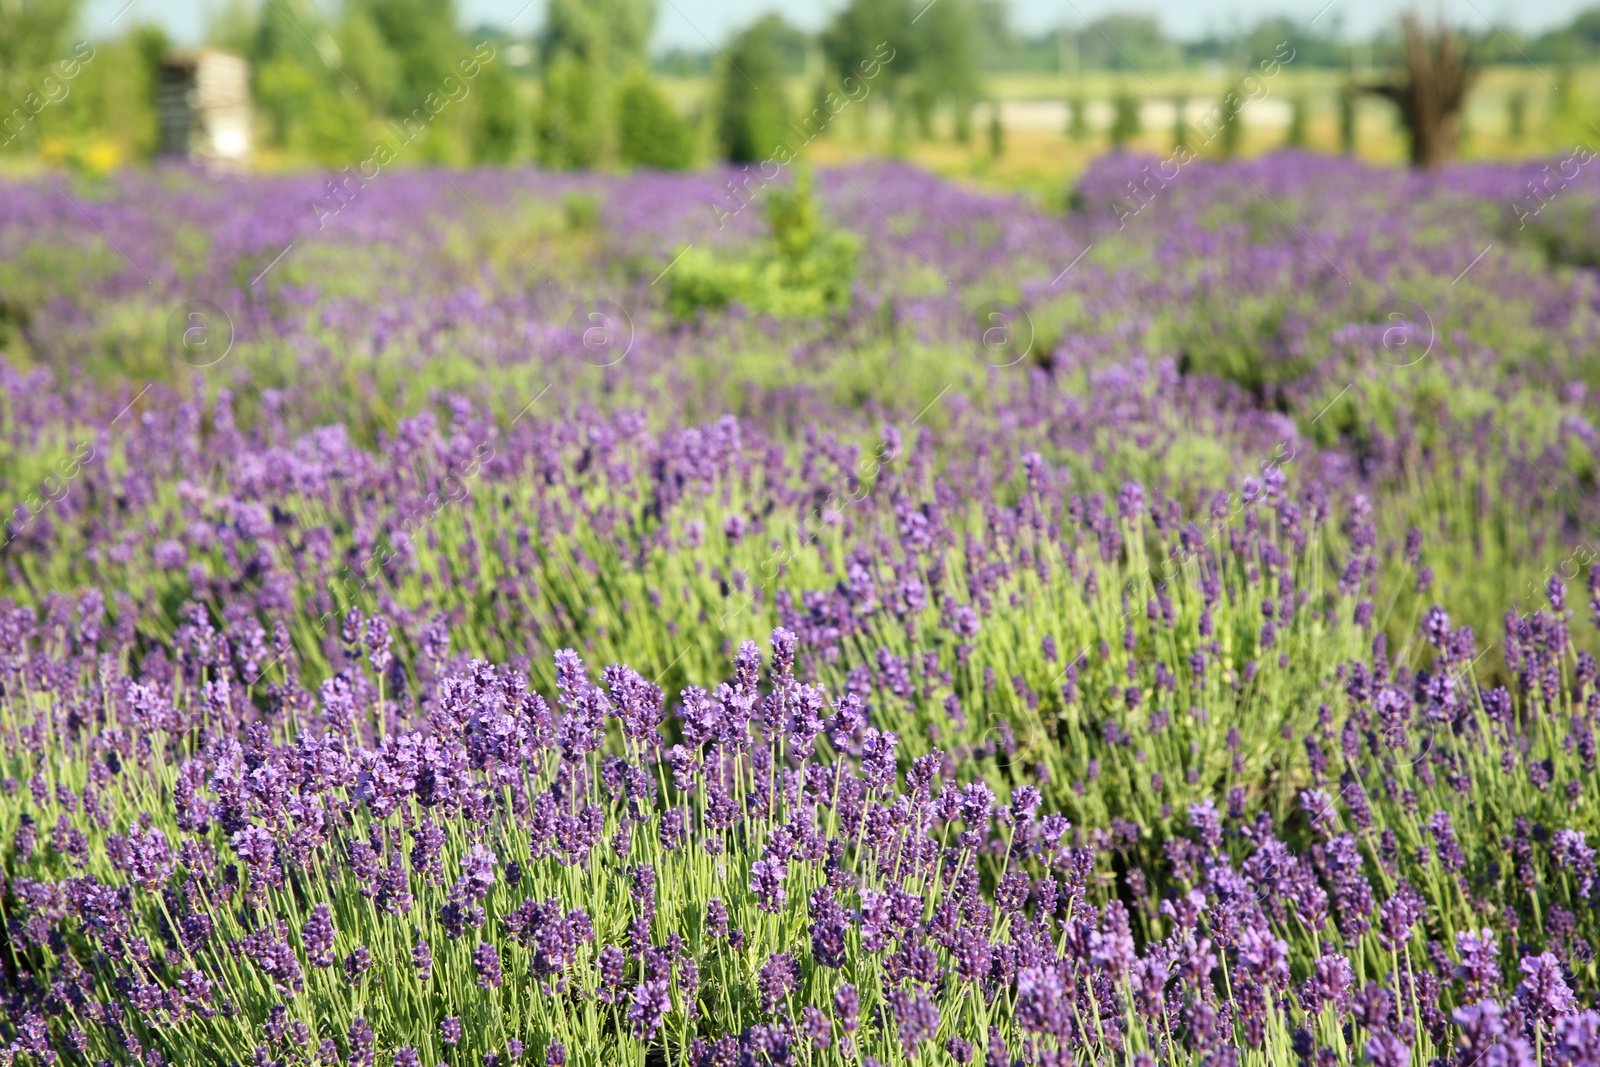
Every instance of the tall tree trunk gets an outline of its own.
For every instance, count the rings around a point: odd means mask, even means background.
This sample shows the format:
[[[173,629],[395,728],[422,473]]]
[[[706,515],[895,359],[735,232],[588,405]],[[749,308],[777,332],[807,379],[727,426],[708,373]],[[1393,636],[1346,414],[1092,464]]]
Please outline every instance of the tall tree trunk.
[[[1469,89],[1477,74],[1477,65],[1467,52],[1459,35],[1439,20],[1431,30],[1424,27],[1419,16],[1413,12],[1403,18],[1405,57],[1405,69],[1386,81],[1368,85],[1367,89],[1396,103],[1410,138],[1412,165],[1429,169],[1441,166],[1452,158],[1456,149],[1462,113]]]

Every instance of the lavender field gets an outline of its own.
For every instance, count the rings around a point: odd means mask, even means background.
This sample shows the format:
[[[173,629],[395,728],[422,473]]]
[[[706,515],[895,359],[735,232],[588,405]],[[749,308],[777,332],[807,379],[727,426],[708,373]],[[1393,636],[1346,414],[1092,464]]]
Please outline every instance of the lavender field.
[[[1525,200],[1539,166],[1470,166],[1414,175],[1302,153],[1166,174],[1158,161],[1115,154],[1093,165],[1063,215],[888,163],[785,178],[748,204],[740,172],[574,176],[515,169],[219,179],[171,169],[0,186],[0,852],[4,1061],[30,1064],[417,1065],[1114,1064],[1473,1066],[1600,1065],[1597,751],[1600,539],[1600,181],[1581,175],[1553,196]]]

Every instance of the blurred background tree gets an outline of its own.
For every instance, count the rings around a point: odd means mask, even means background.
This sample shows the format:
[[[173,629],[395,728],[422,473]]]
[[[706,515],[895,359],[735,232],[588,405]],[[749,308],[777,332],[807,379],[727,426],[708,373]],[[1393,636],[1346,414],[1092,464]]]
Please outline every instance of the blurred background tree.
[[[566,168],[590,166],[616,158],[614,91],[631,72],[644,65],[655,14],[653,0],[551,0],[538,48],[544,70],[543,93],[535,125],[540,158],[547,166]]]
[[[1442,15],[1431,28],[1424,25],[1420,16],[1413,12],[1403,17],[1404,47],[1402,67],[1383,80],[1371,83],[1365,88],[1396,103],[1400,119],[1409,136],[1412,165],[1429,169],[1441,166],[1456,154],[1467,94],[1478,73],[1478,64],[1461,35],[1444,23]]]
[[[664,170],[682,170],[692,165],[694,144],[691,129],[674,109],[670,100],[657,88],[643,71],[636,71],[619,89],[617,103],[617,119],[620,161],[625,165]]]
[[[80,12],[81,0],[8,0],[0,5],[0,101],[4,106],[3,116],[11,116],[15,108],[22,106],[29,94],[39,92],[40,84],[52,66],[67,53]],[[22,147],[37,144],[37,130],[17,129],[0,136],[9,136],[14,132],[23,134]]]
[[[1110,132],[1110,140],[1114,149],[1121,149],[1125,147],[1142,132],[1141,109],[1141,100],[1127,89],[1121,88],[1113,101],[1113,120]]]
[[[912,24],[912,55],[915,60],[907,76],[911,84],[910,100],[915,112],[919,134],[926,139],[934,137],[934,109],[943,106],[951,112],[954,133],[958,140],[964,140],[970,127],[972,109],[979,93],[979,63],[982,47],[979,13],[975,0],[941,0],[922,11]]]
[[[719,76],[717,136],[723,158],[734,163],[752,163],[767,160],[779,144],[801,140],[788,128],[789,110],[784,88],[784,43],[793,31],[779,15],[769,13],[732,40]]]
[[[495,61],[483,66],[471,89],[475,99],[472,147],[473,159],[484,163],[507,163],[518,155],[522,131],[526,123],[515,80],[502,51]]]
[[[371,113],[368,95],[339,62],[343,57],[332,27],[317,6],[307,0],[275,0],[262,9],[247,57],[251,62],[255,106],[265,117],[269,141],[285,150],[327,165],[339,165],[356,160]],[[380,55],[363,55],[363,64],[370,70],[388,69]],[[375,30],[369,43],[376,49],[382,49]]]

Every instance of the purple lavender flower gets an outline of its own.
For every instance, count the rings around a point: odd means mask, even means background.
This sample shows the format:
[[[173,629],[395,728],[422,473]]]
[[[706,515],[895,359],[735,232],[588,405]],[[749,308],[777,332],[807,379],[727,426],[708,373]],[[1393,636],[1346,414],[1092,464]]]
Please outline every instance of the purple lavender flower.
[[[1135,949],[1126,909],[1119,900],[1112,900],[1104,910],[1101,929],[1090,934],[1090,956],[1093,962],[1108,969],[1112,974],[1120,976],[1131,968],[1136,958]]]
[[[819,1051],[828,1048],[831,1042],[831,1025],[828,1018],[820,1009],[809,1005],[802,1009],[801,1028],[802,1032],[811,1042],[813,1048]]]
[[[706,930],[711,937],[720,939],[727,937],[729,926],[729,916],[722,898],[714,897],[708,900],[706,915]]]
[[[833,999],[835,1016],[843,1032],[848,1035],[856,1033],[859,1023],[860,1000],[856,987],[849,982],[839,984]]]
[[[430,948],[426,942],[420,939],[413,946],[412,954],[414,969],[419,980],[425,984],[431,979],[433,962]]]
[[[375,1060],[375,1036],[366,1019],[357,1015],[352,1022],[348,1033],[349,1049],[349,1061],[352,1067],[371,1067]]]
[[[764,911],[775,913],[781,912],[786,898],[785,880],[787,872],[784,864],[779,860],[760,859],[752,865],[749,889],[755,895],[757,907]]]
[[[465,880],[470,887],[470,893],[473,899],[482,901],[495,881],[494,868],[498,862],[495,853],[480,844],[474,844],[462,862]]]
[[[1461,962],[1457,969],[1457,977],[1463,979],[1466,985],[1466,998],[1470,1002],[1486,999],[1498,992],[1501,980],[1501,974],[1497,959],[1499,951],[1495,933],[1489,928],[1474,931],[1470,930],[1458,932],[1456,940]]]
[[[1465,1063],[1476,1063],[1488,1054],[1506,1030],[1500,1006],[1491,999],[1455,1009],[1453,1019],[1460,1030],[1460,1044]]]
[[[347,981],[353,984],[359,980],[372,966],[371,952],[365,946],[358,946],[343,960],[343,967]]]
[[[336,932],[332,923],[330,906],[326,903],[320,903],[314,906],[312,913],[302,928],[303,941],[309,962],[314,967],[325,968],[333,966],[334,958],[332,950]]]
[[[1519,971],[1526,976],[1517,988],[1517,995],[1533,1017],[1543,1023],[1549,1023],[1557,1017],[1572,1013],[1577,1003],[1565,980],[1560,962],[1551,952],[1545,952],[1535,956],[1524,956],[1520,962]]]
[[[447,1016],[441,1020],[440,1025],[441,1036],[444,1043],[449,1046],[453,1047],[460,1043],[463,1036],[463,1027],[460,1018],[455,1016]]]
[[[647,1042],[653,1038],[665,1015],[671,1008],[670,993],[665,979],[640,983],[633,991],[631,1005],[628,1012],[628,1022],[635,1036]]]
[[[1051,966],[1032,965],[1017,971],[1017,998],[1014,1016],[1018,1024],[1026,1031],[1064,1038],[1068,1035],[1071,1024],[1070,1007],[1066,999],[1066,990],[1060,974]]]
[[[797,987],[800,977],[799,967],[792,955],[787,953],[778,953],[771,956],[759,973],[758,984],[764,1009],[774,1011]]]
[[[1375,1067],[1406,1067],[1410,1059],[1410,1049],[1392,1033],[1382,1033],[1368,1040],[1365,1047],[1366,1056]]]
[[[473,958],[478,984],[485,989],[499,988],[502,983],[501,963],[497,948],[491,943],[481,943],[474,949]]]
[[[889,1006],[893,1015],[901,1044],[907,1057],[913,1057],[921,1043],[932,1038],[937,1032],[940,1022],[940,1012],[931,999],[924,994],[911,989],[902,987],[891,990],[888,995]]]

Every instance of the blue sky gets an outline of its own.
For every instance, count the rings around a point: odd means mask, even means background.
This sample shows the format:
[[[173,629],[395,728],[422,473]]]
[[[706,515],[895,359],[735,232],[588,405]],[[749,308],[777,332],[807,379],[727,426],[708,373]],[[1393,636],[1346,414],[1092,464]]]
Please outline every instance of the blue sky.
[[[1133,4],[1111,0],[1009,0],[1012,25],[1029,32],[1082,23],[1110,12],[1132,10],[1156,15],[1173,34],[1185,38],[1246,25],[1266,15],[1283,15],[1305,22],[1316,16],[1327,0],[1221,0],[1212,4],[1190,0],[1144,0]],[[841,0],[789,3],[752,3],[748,0],[660,0],[654,48],[705,49],[707,39],[721,44],[731,30],[748,23],[764,10],[777,10],[804,29],[817,29],[841,4]],[[206,25],[208,0],[123,0],[89,0],[85,24],[91,36],[103,36],[131,22],[155,22],[181,44],[197,43]],[[1465,26],[1535,33],[1563,23],[1597,0],[1539,0],[1535,3],[1512,3],[1505,0],[1447,0],[1445,7],[1453,20]],[[458,0],[466,25],[512,23],[513,31],[530,34],[540,23],[547,0]],[[1333,0],[1318,25],[1336,23],[1346,33],[1365,33],[1394,19],[1401,5],[1394,0]]]

